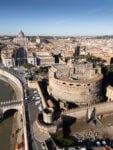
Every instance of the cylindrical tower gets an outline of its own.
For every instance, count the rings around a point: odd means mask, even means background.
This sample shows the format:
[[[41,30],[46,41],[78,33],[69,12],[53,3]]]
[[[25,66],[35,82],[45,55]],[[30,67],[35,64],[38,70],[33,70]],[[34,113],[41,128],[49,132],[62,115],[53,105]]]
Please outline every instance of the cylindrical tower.
[[[49,84],[47,88],[49,94],[53,96],[56,100],[62,100],[67,102],[71,102],[79,105],[80,104],[91,104],[99,102],[101,100],[101,96],[102,84],[103,75],[101,72],[101,68],[100,68],[97,66],[92,66],[94,65],[90,62],[72,62],[72,64],[62,65],[61,64],[53,65],[49,70]]]
[[[51,108],[45,108],[43,112],[43,121],[48,124],[52,124],[53,122],[53,109]]]

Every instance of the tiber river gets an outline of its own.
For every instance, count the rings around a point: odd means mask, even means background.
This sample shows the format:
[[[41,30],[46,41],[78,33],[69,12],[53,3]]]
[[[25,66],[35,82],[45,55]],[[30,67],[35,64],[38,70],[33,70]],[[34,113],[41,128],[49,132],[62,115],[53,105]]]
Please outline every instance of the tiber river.
[[[13,116],[9,116],[11,117],[8,117],[1,122],[0,123],[0,150],[10,150],[11,148],[11,136],[12,130]],[[4,81],[0,80],[0,101],[3,101],[10,100],[15,98],[13,89],[6,83]]]

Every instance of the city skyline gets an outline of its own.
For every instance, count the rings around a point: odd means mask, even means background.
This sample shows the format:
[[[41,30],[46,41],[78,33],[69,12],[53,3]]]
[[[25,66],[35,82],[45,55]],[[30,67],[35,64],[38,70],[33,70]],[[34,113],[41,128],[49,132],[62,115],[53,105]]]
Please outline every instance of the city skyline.
[[[92,1],[88,0],[82,1],[84,0],[59,0],[55,1],[51,0],[27,0],[21,1],[23,0],[17,1],[11,0],[10,3],[6,0],[1,2],[0,7],[0,35],[17,35],[20,30],[23,30],[25,33],[25,35],[40,35],[49,36],[47,35],[54,36],[85,36],[106,35],[112,35],[113,33],[113,22],[112,18],[113,12],[113,1],[111,0],[106,1],[106,0],[101,1],[103,0],[97,1],[99,0]]]

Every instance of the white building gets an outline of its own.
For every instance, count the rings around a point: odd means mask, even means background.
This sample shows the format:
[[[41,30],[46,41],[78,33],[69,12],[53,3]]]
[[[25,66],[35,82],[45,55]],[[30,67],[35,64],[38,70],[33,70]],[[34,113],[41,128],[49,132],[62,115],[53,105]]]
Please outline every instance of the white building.
[[[12,56],[13,55],[13,51],[11,50],[4,50],[1,52],[1,56],[2,62],[4,66],[9,68],[10,67],[14,67],[15,65],[15,61]]]
[[[34,56],[32,52],[30,53],[31,52],[27,52],[27,61],[28,63],[33,65],[37,65],[37,61],[35,56]]]
[[[44,51],[40,51],[36,52],[37,61],[37,65],[44,66],[50,66],[55,63],[55,60],[53,56],[48,53],[50,52]]]

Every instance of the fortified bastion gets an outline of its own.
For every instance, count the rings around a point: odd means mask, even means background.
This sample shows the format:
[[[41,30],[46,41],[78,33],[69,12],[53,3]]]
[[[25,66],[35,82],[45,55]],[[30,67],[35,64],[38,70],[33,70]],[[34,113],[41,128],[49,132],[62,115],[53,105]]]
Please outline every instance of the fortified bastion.
[[[48,93],[54,97],[58,100],[67,101],[65,102],[70,102],[78,104],[91,104],[99,102],[100,100],[101,91],[102,83],[103,76],[101,72],[101,68],[98,66],[94,66],[93,63],[86,61],[74,61],[70,60],[67,64],[58,64],[52,65],[52,66],[49,70],[49,84],[47,88],[48,89]]]

